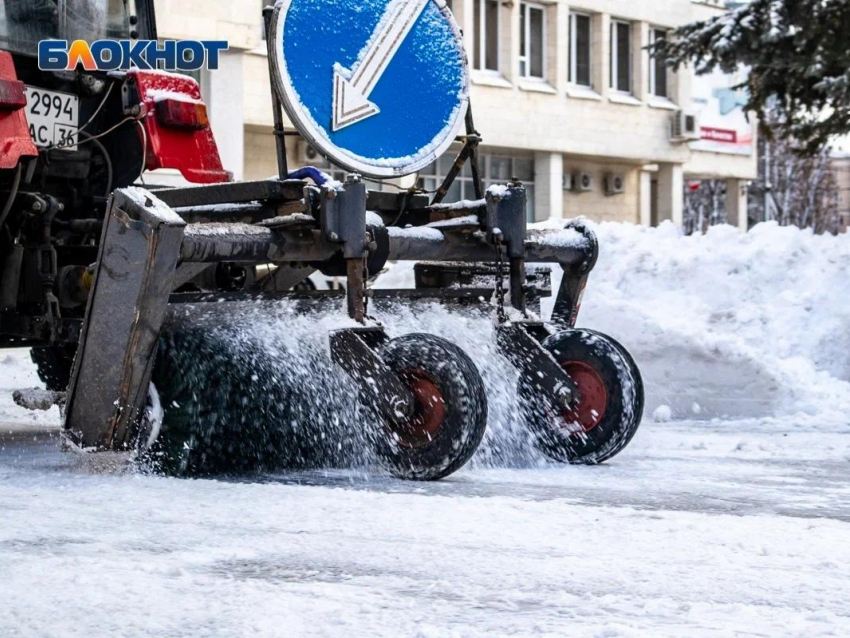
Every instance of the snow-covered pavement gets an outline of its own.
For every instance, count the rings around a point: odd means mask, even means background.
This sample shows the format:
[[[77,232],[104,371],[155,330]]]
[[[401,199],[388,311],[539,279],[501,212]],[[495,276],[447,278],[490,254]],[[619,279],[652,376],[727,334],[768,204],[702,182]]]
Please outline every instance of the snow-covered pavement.
[[[650,231],[608,224],[601,228],[603,255],[587,295],[581,323],[613,334],[632,350],[646,377],[649,412],[630,448],[604,467],[555,467],[531,456],[503,452],[518,439],[509,398],[514,381],[486,374],[491,396],[490,434],[473,465],[439,484],[412,484],[350,470],[270,475],[237,481],[171,479],[125,471],[119,462],[59,452],[55,412],[33,416],[9,404],[9,391],[36,383],[25,352],[0,353],[0,637],[39,637],[445,636],[850,637],[850,364],[849,239],[818,238],[789,229],[763,228],[743,238],[721,229],[704,238],[679,238],[670,228]],[[468,321],[447,321],[443,310],[427,309],[397,317],[396,331],[426,328],[455,339],[483,368],[494,356],[487,331]]]
[[[649,424],[624,454],[606,467],[468,470],[438,484],[418,485],[342,471],[275,476],[252,482],[190,481],[129,474],[105,474],[57,450],[55,437],[19,427],[3,435],[0,447],[0,572],[0,635],[7,636],[705,636],[850,636],[850,488],[847,471],[850,449],[845,432],[820,433],[819,444],[831,451],[826,459],[802,452],[800,429],[793,421]]]

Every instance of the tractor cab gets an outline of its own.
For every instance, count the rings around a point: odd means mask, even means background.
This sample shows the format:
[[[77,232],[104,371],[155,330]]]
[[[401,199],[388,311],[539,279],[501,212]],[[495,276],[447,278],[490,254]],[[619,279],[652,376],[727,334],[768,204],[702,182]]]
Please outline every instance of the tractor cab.
[[[5,0],[0,7],[0,50],[36,57],[39,42],[48,39],[92,41],[102,39],[130,39],[155,37],[154,18],[151,3],[131,0]]]
[[[57,177],[63,183],[48,186],[51,195],[102,200],[113,190],[136,182],[145,169],[176,168],[191,182],[216,182],[228,180],[215,146],[198,83],[191,76],[153,71],[112,72],[85,70],[81,64],[72,70],[44,71],[38,67],[38,44],[44,40],[81,41],[88,43],[105,39],[122,41],[157,40],[153,0],[5,0],[0,7],[0,169],[27,168],[32,157],[37,159],[33,174],[49,181]],[[70,179],[73,183],[73,192],[57,193]]]

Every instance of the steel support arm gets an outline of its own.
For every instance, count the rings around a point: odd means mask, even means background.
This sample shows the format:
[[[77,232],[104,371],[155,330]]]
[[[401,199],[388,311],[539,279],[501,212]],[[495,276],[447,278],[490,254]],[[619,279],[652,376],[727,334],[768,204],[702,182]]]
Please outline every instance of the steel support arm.
[[[443,261],[482,261],[491,262],[495,260],[494,247],[486,242],[480,234],[446,234],[430,229],[404,229],[390,228],[390,260]],[[525,251],[526,261],[530,263],[553,263],[568,264],[583,261],[585,257],[583,240],[579,238],[574,244],[564,240],[563,231],[529,231],[525,243]]]
[[[154,357],[175,274],[185,226],[185,222],[152,194],[140,189],[123,189],[115,192],[110,203],[100,245],[97,269],[87,308],[69,387],[65,419],[66,433],[71,441],[87,449],[121,449],[131,446],[136,423],[147,394]]]
[[[204,224],[188,226],[180,253],[180,261],[205,263],[224,262],[273,263],[316,262],[328,259],[340,250],[340,245],[325,240],[319,230],[288,232],[247,225]],[[420,228],[409,229],[389,228],[389,260],[430,261],[495,261],[494,248],[479,234],[466,234],[444,233],[436,229]],[[551,263],[568,264],[584,262],[587,249],[579,236],[574,243],[566,242],[562,231],[530,231],[525,241],[526,261],[530,263]]]

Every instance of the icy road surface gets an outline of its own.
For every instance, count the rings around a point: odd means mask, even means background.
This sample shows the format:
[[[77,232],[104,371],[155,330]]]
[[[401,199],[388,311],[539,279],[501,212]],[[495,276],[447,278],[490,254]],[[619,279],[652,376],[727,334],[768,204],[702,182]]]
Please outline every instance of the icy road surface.
[[[627,451],[607,467],[468,470],[438,484],[417,485],[341,471],[268,477],[261,483],[177,480],[137,475],[105,475],[58,451],[54,435],[18,426],[4,428],[0,450],[0,636],[179,636],[183,637],[290,636],[841,636],[850,636],[850,494],[847,433],[822,431],[817,441],[824,449],[810,453],[796,423],[755,421],[650,423]]]
[[[502,399],[491,396],[491,436],[473,466],[440,483],[420,485],[345,470],[266,476],[240,482],[172,479],[125,472],[102,456],[98,463],[57,450],[57,412],[32,416],[9,404],[9,391],[37,383],[25,352],[0,353],[0,636],[7,637],[418,637],[568,636],[573,637],[850,637],[850,278],[850,238],[821,238],[764,224],[745,237],[720,228],[703,237],[681,239],[671,227],[652,231],[611,224],[600,227],[602,258],[587,293],[581,323],[616,335],[632,352],[645,373],[648,407],[645,422],[631,446],[605,467],[566,467],[500,462],[498,441],[512,430]],[[492,355],[476,328],[442,320],[437,310],[402,319],[399,330],[427,327],[457,340],[483,366]],[[394,271],[387,278],[408,283],[410,272]]]

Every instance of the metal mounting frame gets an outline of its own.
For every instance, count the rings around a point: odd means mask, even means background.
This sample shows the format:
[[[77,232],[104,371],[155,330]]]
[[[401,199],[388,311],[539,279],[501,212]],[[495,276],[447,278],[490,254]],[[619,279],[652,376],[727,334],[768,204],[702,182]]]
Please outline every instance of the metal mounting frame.
[[[579,392],[575,383],[547,349],[543,348],[542,341],[553,333],[543,322],[523,321],[506,323],[498,326],[496,332],[499,349],[519,371],[521,375],[530,380],[542,392],[551,398],[559,408],[569,409],[579,397]]]
[[[482,139],[475,127],[472,111],[472,106],[470,100],[465,119],[466,134],[462,139],[464,143],[454,163],[435,194],[431,203],[433,205],[441,203],[456,179],[461,172],[465,163],[469,160],[474,189],[476,199],[480,200],[484,197],[483,182],[481,178],[478,162],[478,147]]]
[[[563,274],[550,321],[555,326],[561,329],[571,329],[575,327],[589,276],[598,261],[599,247],[597,236],[584,222],[577,220],[569,224],[568,228],[574,229],[585,238],[584,247],[584,258],[573,262],[561,262]]]
[[[287,134],[283,122],[283,104],[278,93],[274,67],[271,62],[275,57],[277,52],[273,49],[275,38],[270,36],[274,30],[274,24],[275,6],[266,6],[263,10],[263,16],[269,64],[268,65],[271,93],[274,129],[279,178],[284,181],[289,174],[286,150],[286,138]]]
[[[297,180],[259,182],[159,191],[160,198],[142,189],[118,190],[111,201],[100,247],[99,267],[90,297],[70,389],[66,421],[71,440],[87,448],[125,449],[130,445],[149,380],[158,338],[167,305],[180,300],[170,298],[177,270],[221,262],[281,264],[297,271],[336,259],[344,261],[348,278],[349,315],[365,326],[331,340],[335,358],[343,364],[346,352],[362,361],[357,369],[348,361],[349,371],[375,396],[377,386],[358,377],[365,370],[370,379],[380,379],[375,405],[389,418],[403,419],[412,400],[379,359],[376,349],[383,329],[366,327],[365,263],[377,244],[365,219],[370,196],[364,185],[353,175],[342,188],[314,189]],[[496,245],[501,245],[520,276],[512,276],[513,306],[525,309],[525,261],[560,263],[566,273],[558,293],[554,326],[574,325],[587,275],[595,264],[598,248],[592,231],[580,224],[573,225],[587,240],[567,246],[547,241],[547,231],[527,231],[524,212],[525,193],[520,184],[511,183],[505,193],[487,192],[485,200],[472,206],[484,232],[441,227],[437,233],[406,232],[400,227],[385,235],[381,259],[493,262]],[[548,377],[541,389],[563,406],[576,396],[569,378],[542,346],[543,328],[532,322],[505,323],[499,330],[501,348],[523,373]],[[244,202],[270,216],[300,201],[306,212],[293,215],[294,223],[255,224],[240,223]],[[196,215],[211,205],[233,203],[215,215],[217,224],[188,223],[167,204]],[[391,213],[399,198],[371,197]],[[445,213],[425,205],[418,214]]]
[[[322,234],[327,241],[340,244],[346,265],[347,293],[347,304],[349,316],[360,323],[364,323],[366,316],[366,307],[365,292],[366,278],[365,271],[371,237],[367,235],[366,222],[366,188],[357,174],[350,174],[341,190],[327,185],[322,188],[320,221]]]
[[[407,422],[415,407],[415,400],[412,393],[395,372],[390,369],[377,352],[377,348],[389,340],[383,328],[379,326],[338,330],[330,335],[331,356],[334,362],[359,383],[363,395],[385,416],[392,422],[401,425]]]

